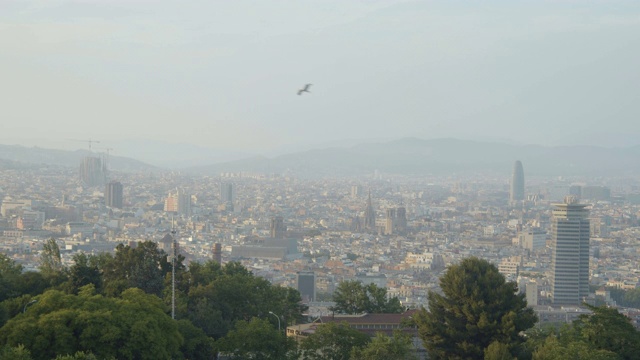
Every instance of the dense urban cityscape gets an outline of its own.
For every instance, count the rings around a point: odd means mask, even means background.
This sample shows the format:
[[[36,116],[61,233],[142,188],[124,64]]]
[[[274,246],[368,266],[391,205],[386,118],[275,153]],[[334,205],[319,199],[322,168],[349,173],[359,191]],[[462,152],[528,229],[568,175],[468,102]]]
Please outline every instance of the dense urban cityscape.
[[[355,0],[279,1],[0,0],[0,360],[515,360],[637,360],[640,354],[640,75],[640,2],[631,0],[483,1]]]
[[[0,175],[2,251],[29,270],[37,271],[43,242],[55,237],[64,265],[71,266],[73,256],[79,252],[91,254],[113,251],[118,243],[133,246],[142,241],[158,242],[159,248],[170,254],[175,239],[179,253],[189,262],[201,262],[212,259],[221,263],[239,261],[254,273],[277,285],[299,289],[311,317],[330,316],[331,297],[338,283],[352,279],[386,288],[390,297],[397,297],[405,308],[428,307],[427,292],[438,291],[438,280],[447,267],[471,255],[491,261],[509,281],[514,281],[539,316],[539,326],[549,322],[570,322],[587,311],[582,303],[615,305],[637,324],[640,310],[616,304],[608,289],[630,290],[638,288],[638,212],[640,208],[640,184],[631,179],[607,178],[526,178],[521,161],[505,165],[504,175],[491,177],[415,177],[378,173],[355,178],[300,179],[293,176],[273,174],[225,173],[215,177],[183,175],[179,172],[131,173],[108,171],[105,157],[85,157],[78,170],[58,167],[24,170],[5,170]],[[562,235],[562,218],[578,220],[580,236]]]

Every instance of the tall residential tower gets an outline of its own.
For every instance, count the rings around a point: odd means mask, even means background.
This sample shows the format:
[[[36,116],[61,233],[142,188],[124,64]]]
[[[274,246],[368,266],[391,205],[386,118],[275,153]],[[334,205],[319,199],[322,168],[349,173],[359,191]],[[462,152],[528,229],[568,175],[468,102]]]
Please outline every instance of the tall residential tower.
[[[563,204],[554,204],[551,224],[552,258],[551,268],[552,274],[551,283],[552,301],[554,305],[580,305],[589,294],[589,252],[590,230],[589,211],[584,204],[578,204],[575,197],[567,196]]]
[[[364,229],[367,231],[372,232],[376,230],[376,216],[375,211],[372,204],[371,194],[370,190],[369,192],[367,202],[364,214]]]
[[[522,163],[518,159],[514,164],[511,182],[510,193],[510,201],[512,204],[524,200],[525,191],[524,190],[524,175]]]
[[[116,181],[111,181],[106,185],[105,194],[105,205],[109,207],[115,208],[122,209],[123,205],[123,186],[120,182]]]

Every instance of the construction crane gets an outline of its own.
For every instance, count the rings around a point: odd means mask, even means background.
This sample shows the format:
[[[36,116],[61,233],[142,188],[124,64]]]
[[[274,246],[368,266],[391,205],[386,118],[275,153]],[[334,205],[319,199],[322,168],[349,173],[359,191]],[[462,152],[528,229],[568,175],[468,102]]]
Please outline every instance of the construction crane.
[[[100,143],[100,141],[90,139],[86,140],[80,139],[67,139],[70,141],[78,141],[88,143],[89,148],[90,152],[91,150],[92,143]]]
[[[93,149],[100,150],[105,150],[105,151],[107,155],[107,159],[109,156],[111,151],[115,149],[108,147],[105,148],[95,148]]]
[[[114,150],[114,149],[110,147],[105,147],[107,148],[95,148],[93,149],[99,150],[103,150],[106,152],[106,156],[103,155],[105,170],[108,171],[110,158],[110,152]],[[96,140],[95,142],[97,142]]]

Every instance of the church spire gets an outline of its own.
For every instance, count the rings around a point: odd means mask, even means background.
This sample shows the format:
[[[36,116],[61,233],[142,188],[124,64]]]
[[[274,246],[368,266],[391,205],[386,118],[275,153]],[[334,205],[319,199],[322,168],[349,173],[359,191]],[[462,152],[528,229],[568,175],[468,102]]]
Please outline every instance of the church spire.
[[[364,228],[368,231],[375,231],[376,227],[375,221],[376,217],[374,209],[372,204],[371,193],[370,189],[369,189],[367,202],[364,215]]]

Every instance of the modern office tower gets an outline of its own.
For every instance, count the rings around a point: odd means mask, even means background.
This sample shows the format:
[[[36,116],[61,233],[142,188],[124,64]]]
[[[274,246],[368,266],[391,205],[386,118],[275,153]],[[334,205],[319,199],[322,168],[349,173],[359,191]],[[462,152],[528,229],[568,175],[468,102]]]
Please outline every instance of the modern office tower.
[[[525,191],[524,190],[524,175],[522,163],[518,159],[514,164],[510,190],[510,202],[513,203],[524,200],[525,199],[524,195]]]
[[[111,181],[106,185],[105,194],[105,205],[109,207],[115,208],[122,209],[123,205],[123,186],[120,182],[116,181]]]
[[[554,204],[555,207],[552,212],[551,230],[552,250],[552,258],[551,269],[552,273],[551,284],[552,301],[554,305],[580,305],[589,294],[589,250],[590,230],[589,211],[584,204],[578,204],[575,197],[567,196],[563,204]]]
[[[215,243],[213,247],[213,260],[217,262],[218,264],[222,265],[222,255],[221,244],[219,243]]]
[[[406,233],[407,229],[406,207],[401,206],[396,209],[396,213],[395,232],[402,235]]]
[[[191,195],[180,189],[176,189],[174,192],[170,192],[165,200],[164,209],[165,212],[173,212],[179,215],[190,216],[192,212],[191,201]]]
[[[220,197],[221,203],[229,204],[233,204],[233,203],[235,199],[235,188],[233,183],[226,182],[222,182],[220,186]]]
[[[85,157],[80,165],[79,171],[80,179],[82,183],[88,186],[98,186],[106,184],[106,166],[104,162],[98,157]]]
[[[527,305],[532,307],[538,305],[538,287],[537,283],[533,282],[531,282],[526,284],[525,290],[525,294],[527,302]]]
[[[270,224],[270,237],[276,239],[283,239],[285,238],[286,230],[286,226],[284,225],[284,221],[282,216],[276,216],[271,219]]]
[[[296,274],[297,289],[300,293],[301,297],[303,301],[315,301],[316,295],[316,277],[314,272],[310,271],[301,271]]]
[[[546,246],[546,232],[538,228],[532,229],[528,228],[519,230],[517,234],[517,245],[525,249],[532,250],[530,251],[541,249]]]
[[[375,231],[376,229],[376,215],[372,204],[371,195],[370,191],[369,191],[367,203],[364,214],[364,229],[367,231]]]
[[[361,196],[362,192],[362,186],[360,185],[352,185],[351,188],[351,197],[356,198]]]
[[[394,233],[395,224],[396,220],[396,210],[395,208],[386,209],[385,223],[384,226],[384,234],[386,235],[390,235]]]

